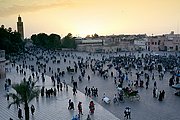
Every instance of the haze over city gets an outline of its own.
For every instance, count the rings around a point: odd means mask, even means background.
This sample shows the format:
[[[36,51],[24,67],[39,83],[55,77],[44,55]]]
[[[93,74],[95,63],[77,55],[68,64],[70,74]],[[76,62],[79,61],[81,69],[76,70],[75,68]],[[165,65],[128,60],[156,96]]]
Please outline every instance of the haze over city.
[[[149,35],[166,34],[173,30],[177,33],[179,33],[180,24],[179,26],[180,15],[180,0],[50,0],[33,0],[29,1],[23,0],[0,0],[0,23],[7,27],[11,27],[16,31],[17,18],[20,14],[24,23],[25,37],[29,37],[33,34],[43,32],[48,34],[55,33],[64,36],[71,32],[75,36],[79,36],[84,37],[89,34],[93,34],[96,33],[100,35],[121,34],[143,34],[145,33]]]

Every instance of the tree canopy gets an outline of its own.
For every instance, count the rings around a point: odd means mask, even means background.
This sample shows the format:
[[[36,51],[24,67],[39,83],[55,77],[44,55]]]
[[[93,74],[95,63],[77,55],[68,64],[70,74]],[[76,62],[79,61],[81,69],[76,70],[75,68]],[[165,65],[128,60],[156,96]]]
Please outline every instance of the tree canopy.
[[[48,49],[52,49],[67,48],[76,48],[75,39],[72,35],[71,33],[68,33],[67,37],[66,35],[62,40],[60,36],[56,34],[52,34],[48,35],[44,33],[38,33],[40,34],[35,35],[37,34],[33,34],[31,37],[32,42],[33,40],[33,44],[38,45],[36,46],[43,47]]]
[[[12,32],[12,28],[8,28],[8,29],[0,27],[0,44],[1,42],[0,47],[0,49],[5,50],[7,54],[8,53],[16,53],[22,51],[24,48],[24,43],[22,39],[21,40],[21,35],[17,32]]]
[[[48,35],[44,33],[38,33],[40,34],[35,35],[37,34],[33,34],[31,37],[32,42],[33,40],[33,44],[37,45],[37,46],[46,48],[50,49],[54,49],[61,48],[61,37],[60,36],[56,34],[52,34]]]
[[[71,33],[67,33],[69,34],[63,38],[62,43],[62,47],[65,48],[71,48],[75,49],[76,47],[75,39],[72,35]]]
[[[35,86],[35,85],[37,81],[23,81],[19,84],[13,84],[12,87],[14,89],[16,93],[11,93],[7,94],[9,95],[9,97],[13,98],[13,102],[10,103],[8,107],[9,109],[12,104],[16,104],[18,106],[21,104],[23,104],[25,108],[25,116],[26,120],[29,120],[29,108],[28,104],[30,101],[38,96],[39,96],[39,88]]]

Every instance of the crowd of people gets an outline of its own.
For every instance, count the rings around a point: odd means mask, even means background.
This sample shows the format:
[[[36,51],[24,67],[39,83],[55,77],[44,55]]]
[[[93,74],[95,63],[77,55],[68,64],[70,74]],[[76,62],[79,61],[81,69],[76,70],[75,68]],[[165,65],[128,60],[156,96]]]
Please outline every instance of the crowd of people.
[[[127,54],[123,55],[118,55],[114,56],[101,54],[100,57],[102,59],[96,59],[92,57],[93,55],[89,53],[89,56],[83,57],[79,56],[72,52],[61,52],[50,50],[46,50],[34,47],[26,48],[26,53],[24,55],[13,57],[11,57],[12,67],[15,67],[15,63],[19,64],[19,66],[16,66],[16,72],[25,76],[27,75],[25,69],[31,69],[32,75],[27,79],[30,81],[36,77],[37,80],[42,79],[43,84],[46,80],[45,75],[50,75],[52,82],[52,88],[44,88],[47,86],[42,86],[41,91],[41,96],[43,97],[45,93],[48,98],[51,96],[56,96],[57,92],[63,91],[64,90],[68,91],[68,85],[71,85],[73,89],[72,90],[74,96],[75,94],[76,96],[79,82],[83,82],[87,75],[87,79],[90,83],[92,79],[91,76],[86,73],[87,70],[90,70],[93,74],[106,79],[110,76],[114,81],[115,87],[128,87],[137,89],[139,87],[143,88],[148,89],[151,81],[153,81],[154,85],[153,90],[153,97],[161,101],[165,98],[165,90],[158,91],[158,86],[156,80],[164,80],[164,75],[167,72],[171,72],[172,76],[169,80],[169,85],[171,86],[175,84],[179,84],[179,77],[175,74],[179,74],[180,62],[180,57],[176,55],[163,56],[157,55],[148,54],[136,55],[132,53]],[[98,88],[87,86],[84,87],[85,92],[84,92],[86,96],[91,97],[98,97]],[[68,109],[74,110],[74,103],[70,99]],[[82,104],[81,101],[78,105],[78,111],[82,116]],[[67,74],[71,75],[71,80],[65,80],[64,76]],[[5,91],[11,83],[8,79],[5,85]],[[136,71],[135,75],[137,79],[132,79],[133,74],[132,70]],[[158,71],[159,78],[154,74],[153,69]],[[60,68],[58,65],[63,64],[68,65],[64,68]],[[91,113],[95,113],[91,106]],[[57,65],[56,67],[52,67],[50,64]],[[130,118],[129,114],[124,115],[128,118]],[[77,78],[75,78],[75,74],[79,74]],[[27,64],[29,60],[31,64]],[[77,61],[73,60],[77,58]],[[114,70],[116,71],[112,71],[112,67]]]

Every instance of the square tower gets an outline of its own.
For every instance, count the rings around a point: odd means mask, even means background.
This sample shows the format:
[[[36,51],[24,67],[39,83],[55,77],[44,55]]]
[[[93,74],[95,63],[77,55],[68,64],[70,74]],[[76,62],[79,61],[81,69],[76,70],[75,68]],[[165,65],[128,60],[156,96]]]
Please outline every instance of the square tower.
[[[21,38],[23,41],[24,39],[24,34],[23,23],[19,14],[17,25],[17,30],[19,34],[20,32]]]

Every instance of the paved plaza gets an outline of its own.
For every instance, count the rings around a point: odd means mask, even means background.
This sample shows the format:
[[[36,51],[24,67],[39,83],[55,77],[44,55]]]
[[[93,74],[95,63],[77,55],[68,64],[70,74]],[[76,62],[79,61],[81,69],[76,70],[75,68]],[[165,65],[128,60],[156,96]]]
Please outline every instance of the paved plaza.
[[[77,105],[80,100],[82,103],[84,116],[80,117],[84,120],[86,119],[89,112],[88,105],[92,98],[95,102],[95,114],[90,116],[94,120],[113,120],[124,119],[124,110],[128,105],[131,109],[131,114],[132,120],[180,120],[180,97],[174,95],[175,89],[171,88],[168,83],[169,79],[172,75],[168,71],[165,75],[163,80],[159,80],[158,73],[155,69],[153,72],[157,83],[158,90],[165,90],[165,98],[163,101],[159,101],[152,96],[153,86],[154,81],[152,81],[150,76],[150,83],[148,89],[142,88],[136,88],[139,92],[140,96],[140,101],[136,101],[126,100],[123,103],[115,104],[112,102],[109,104],[102,102],[102,97],[104,93],[112,100],[115,94],[117,94],[117,89],[111,76],[106,79],[97,74],[94,75],[90,69],[86,69],[86,73],[84,79],[83,77],[82,82],[78,82],[78,76],[80,75],[80,70],[76,73],[69,73],[65,72],[65,76],[61,78],[62,81],[65,80],[69,86],[68,92],[64,90],[58,93],[56,97],[47,98],[45,97],[40,97],[34,100],[30,104],[34,104],[36,109],[34,116],[31,116],[32,120],[71,120],[72,116],[77,114]],[[54,65],[51,60],[47,65],[47,69],[49,66],[53,68],[54,72],[56,71],[58,67],[62,70],[66,71],[66,66],[74,66],[73,61],[78,61],[80,57],[85,59],[89,57],[92,59],[97,59],[102,60],[102,54],[96,54],[90,55],[87,53],[81,53],[75,52],[72,54],[76,54],[76,57],[68,56],[65,57],[59,56],[56,57],[62,61],[59,64],[55,63]],[[6,93],[4,87],[5,80],[0,80],[0,98],[1,102],[0,104],[1,110],[0,117],[5,120],[10,118],[17,119],[17,108],[13,106],[7,110],[8,102],[4,96]],[[21,81],[23,76],[16,73],[15,68],[11,68],[11,72],[7,72],[7,78],[10,78],[14,84]],[[84,95],[85,89],[84,91],[85,86],[90,87],[94,86],[98,88],[98,92],[99,96],[97,97],[88,97]],[[78,92],[76,96],[72,96],[71,80],[71,76],[74,76],[74,78],[78,83]],[[46,81],[43,85],[47,88],[53,87],[50,77],[53,74],[47,70]],[[70,111],[67,109],[68,105],[68,100],[71,98],[75,103],[75,111]],[[135,73],[138,72],[134,69],[132,69],[132,76],[128,77],[132,81],[136,79]],[[27,65],[36,65],[34,60],[27,60]],[[37,85],[42,86],[43,84],[41,78]],[[111,68],[109,72],[113,72],[116,73],[114,68]],[[32,71],[26,70],[28,71],[26,76],[30,75]],[[87,75],[91,78],[89,82],[87,79]],[[123,86],[125,86],[129,83],[125,81]],[[64,58],[66,58],[68,62],[63,62]],[[111,55],[105,54],[104,56],[108,57]],[[21,60],[16,64],[22,64]],[[116,54],[113,56],[118,56],[118,54],[125,54],[123,53]],[[103,66],[106,68],[108,63]],[[145,77],[141,75],[142,79]]]
[[[78,114],[77,106],[79,101],[81,101],[83,106],[83,114],[81,117],[82,120],[86,119],[89,113],[89,106],[88,108],[89,103],[92,99],[88,97],[87,97],[82,93],[79,90],[76,96],[73,96],[72,89],[69,85],[68,91],[64,90],[64,88],[62,92],[58,92],[56,97],[52,96],[50,97],[52,98],[40,97],[32,101],[29,105],[33,104],[36,108],[35,115],[30,115],[30,116],[32,120],[71,120],[72,117]],[[0,97],[1,103],[1,108],[0,119],[3,120],[8,120],[11,116],[14,120],[18,119],[17,115],[18,111],[16,106],[12,105],[10,109],[7,108],[7,107],[9,103],[6,99],[5,95],[6,93],[4,89],[4,87],[5,79],[0,82],[1,87],[0,91],[1,95]],[[91,115],[91,119],[94,120],[109,120],[111,119],[116,120],[120,120],[111,113],[102,107],[102,106],[95,102],[95,114]],[[23,76],[24,75],[17,74],[15,68],[11,68],[11,72],[7,72],[7,78],[10,78],[12,81],[12,83],[18,83],[22,80]],[[37,86],[45,86],[45,88],[53,88],[52,81],[51,83],[51,79],[49,76],[45,76],[46,81],[47,82],[43,83],[39,80],[37,84]],[[69,110],[67,109],[68,105],[68,100],[70,99],[74,102],[75,106],[75,110]],[[31,75],[31,71],[27,69],[27,73],[26,78]],[[12,90],[10,87],[10,92],[12,92]],[[21,106],[21,107],[23,111],[23,106]]]

